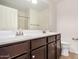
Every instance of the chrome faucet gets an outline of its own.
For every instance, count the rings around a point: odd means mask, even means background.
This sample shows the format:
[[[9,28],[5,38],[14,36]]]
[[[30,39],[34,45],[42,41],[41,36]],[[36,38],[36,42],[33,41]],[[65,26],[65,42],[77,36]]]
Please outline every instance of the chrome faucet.
[[[43,29],[43,33],[46,33],[45,29],[44,31]]]
[[[23,35],[23,32],[21,31],[17,31],[16,33],[16,37],[17,36]]]

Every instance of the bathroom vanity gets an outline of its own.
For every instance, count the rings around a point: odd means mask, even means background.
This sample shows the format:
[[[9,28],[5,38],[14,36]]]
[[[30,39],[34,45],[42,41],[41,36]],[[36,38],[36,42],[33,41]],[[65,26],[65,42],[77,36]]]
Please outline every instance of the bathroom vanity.
[[[0,59],[59,59],[59,58],[61,55],[61,35],[58,33],[54,34],[45,34],[38,36],[32,37],[34,36],[31,37],[30,35],[28,39],[27,37],[20,39],[21,38],[17,38],[15,39],[14,37],[14,41],[8,42],[10,41],[4,42],[4,43],[3,45],[0,41]]]

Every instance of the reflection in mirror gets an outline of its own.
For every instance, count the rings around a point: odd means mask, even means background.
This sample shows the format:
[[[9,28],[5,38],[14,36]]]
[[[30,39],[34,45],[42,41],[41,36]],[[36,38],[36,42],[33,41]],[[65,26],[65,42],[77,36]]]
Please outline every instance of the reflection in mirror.
[[[12,30],[23,29],[21,30],[34,29],[32,30],[37,29],[37,30],[44,29],[48,29],[48,23],[49,15],[48,17],[49,12],[48,8],[48,4],[47,0],[0,0],[0,30]]]

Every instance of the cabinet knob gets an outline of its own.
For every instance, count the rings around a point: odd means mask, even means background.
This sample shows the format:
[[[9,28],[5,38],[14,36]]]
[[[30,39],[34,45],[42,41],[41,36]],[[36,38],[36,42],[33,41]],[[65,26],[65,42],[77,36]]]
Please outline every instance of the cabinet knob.
[[[32,55],[32,58],[34,59],[35,57],[35,55]]]

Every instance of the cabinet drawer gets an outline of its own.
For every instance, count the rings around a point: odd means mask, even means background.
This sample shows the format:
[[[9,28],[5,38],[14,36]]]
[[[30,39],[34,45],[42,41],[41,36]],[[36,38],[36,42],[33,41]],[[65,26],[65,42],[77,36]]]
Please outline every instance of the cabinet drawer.
[[[51,36],[49,37],[48,38],[48,43],[55,41],[55,36]]]
[[[44,47],[37,49],[31,52],[31,56],[32,54],[31,59],[46,59],[46,47],[44,45]]]
[[[58,40],[62,37],[61,36],[59,33],[57,36],[57,40]]]
[[[31,41],[31,48],[34,49],[46,44],[46,38],[39,38],[41,39],[36,39]]]
[[[56,57],[54,56],[56,56],[55,52],[56,52],[55,46],[55,42],[48,44],[48,59],[56,59]]]
[[[29,41],[23,43],[17,44],[16,45],[8,46],[8,47],[3,47],[3,48],[0,48],[0,52],[1,52],[0,55],[4,55],[5,56],[5,55],[8,55],[9,57],[15,56],[19,54],[22,54],[23,52],[26,52],[29,51]],[[2,52],[1,51],[2,51]]]

